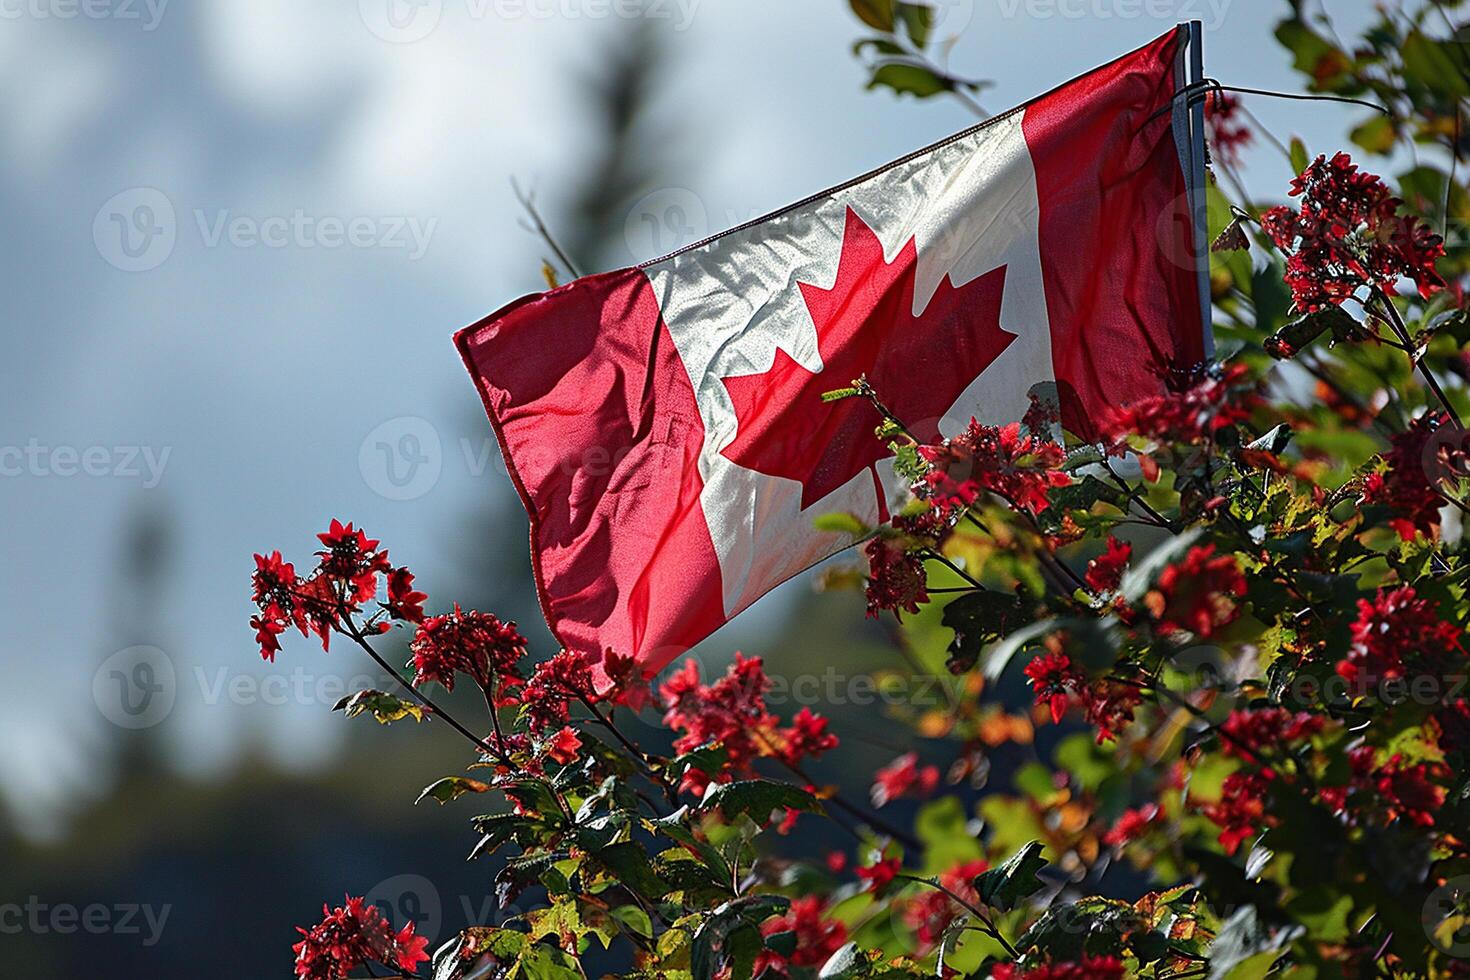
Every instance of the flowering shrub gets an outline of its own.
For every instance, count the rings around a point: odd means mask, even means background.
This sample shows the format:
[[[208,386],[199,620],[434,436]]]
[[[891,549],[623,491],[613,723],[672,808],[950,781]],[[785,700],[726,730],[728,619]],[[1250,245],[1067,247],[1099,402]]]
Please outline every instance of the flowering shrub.
[[[1099,423],[1099,443],[1062,432],[1056,407],[1039,398],[1024,420],[921,446],[857,379],[913,493],[909,506],[871,534],[862,576],[828,575],[826,582],[866,581],[866,614],[890,620],[907,664],[946,691],[944,712],[893,703],[887,724],[912,724],[916,737],[858,793],[819,782],[813,769],[842,748],[841,734],[813,707],[779,716],[762,660],[740,655],[716,678],[686,659],[658,681],[620,653],[532,652],[514,624],[457,606],[426,616],[429,600],[363,531],[333,521],[304,576],[278,552],[256,556],[253,630],[267,660],[288,631],[350,642],[399,680],[399,690],[359,692],[338,707],[388,723],[411,717],[449,725],[468,741],[465,771],[430,784],[421,799],[480,803],[464,842],[475,860],[496,861],[494,897],[530,906],[499,927],[471,926],[433,954],[433,977],[578,978],[616,954],[624,976],[700,980],[954,976],[1036,980],[1466,975],[1462,899],[1470,890],[1470,697],[1467,693],[1464,435],[1470,319],[1458,306],[1466,256],[1429,231],[1434,206],[1470,207],[1449,173],[1410,173],[1400,197],[1343,153],[1309,159],[1298,145],[1291,206],[1260,209],[1211,189],[1219,364],[1173,366],[1170,391]],[[1364,152],[1388,152],[1397,133],[1460,155],[1458,75],[1422,67],[1455,63],[1462,53],[1430,35],[1425,16],[1387,16],[1352,53],[1296,17],[1277,32],[1315,89],[1379,94],[1391,114],[1353,133]],[[425,957],[422,939],[351,897],[297,943],[296,974],[303,979],[413,973]],[[769,860],[769,842],[799,820],[828,824],[852,845],[801,861]],[[1211,107],[1222,173],[1254,142],[1238,102],[1219,98]],[[674,740],[668,757],[634,744],[621,720],[632,714],[662,721]],[[452,717],[434,697],[459,685],[479,689],[485,706],[472,722]],[[411,635],[402,672],[386,662],[374,642],[394,627]],[[1015,768],[993,764],[1007,744],[1022,746],[1029,760]],[[864,23],[900,29],[869,1]],[[912,827],[891,815],[917,806]]]

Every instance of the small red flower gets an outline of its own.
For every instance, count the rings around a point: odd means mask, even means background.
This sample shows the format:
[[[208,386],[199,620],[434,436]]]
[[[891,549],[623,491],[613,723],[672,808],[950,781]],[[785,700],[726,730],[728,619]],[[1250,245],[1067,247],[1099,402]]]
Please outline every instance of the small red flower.
[[[1117,821],[1102,837],[1104,843],[1113,847],[1121,847],[1143,836],[1161,818],[1162,813],[1157,804],[1150,803],[1136,809],[1126,809]]]
[[[1242,113],[1241,106],[1238,98],[1227,93],[1213,91],[1207,94],[1206,107],[1213,151],[1227,166],[1234,167],[1240,163],[1240,150],[1253,143],[1253,134],[1243,119],[1239,118]]]
[[[875,807],[881,807],[894,800],[908,796],[923,797],[932,794],[939,784],[940,775],[937,766],[919,766],[917,753],[910,752],[897,758],[887,766],[877,771],[870,795]]]
[[[1145,599],[1161,633],[1188,631],[1201,638],[1207,638],[1236,619],[1241,613],[1236,601],[1246,594],[1248,584],[1233,555],[1215,555],[1215,545],[1192,546],[1182,562],[1168,566],[1159,576],[1155,590]]]
[[[389,600],[385,607],[392,618],[421,624],[425,618],[422,604],[429,598],[425,593],[414,590],[412,584],[415,576],[405,567],[392,569],[388,576],[388,590]]]
[[[377,908],[366,904],[364,898],[348,896],[344,906],[333,909],[323,906],[323,921],[310,929],[297,928],[304,938],[292,947],[296,954],[295,973],[300,980],[346,980],[353,971],[371,962],[409,973],[414,972],[418,964],[430,959],[425,951],[427,938],[414,935],[414,925],[410,922],[396,933]]]
[[[456,604],[451,613],[426,619],[420,626],[410,646],[416,686],[435,681],[449,691],[453,690],[456,672],[469,674],[483,690],[490,691],[494,680],[499,680],[502,687],[519,685],[518,663],[525,654],[527,641],[517,630],[514,622],[503,622],[492,614],[471,611],[465,612]]]
[[[1084,956],[1081,960],[1054,962],[1030,969],[1024,970],[1011,963],[998,964],[992,968],[991,980],[1122,980],[1126,969],[1120,959],[1110,956]]]
[[[1360,503],[1385,505],[1394,516],[1390,523],[1405,541],[1412,540],[1418,532],[1436,538],[1439,528],[1439,514],[1444,502],[1431,479],[1432,468],[1438,465],[1430,448],[1436,430],[1449,420],[1443,413],[1434,413],[1414,420],[1406,430],[1391,437],[1391,449],[1384,456],[1386,470],[1370,474],[1365,478],[1360,496]]]
[[[1378,176],[1359,170],[1346,153],[1339,152],[1330,159],[1320,156],[1292,182],[1291,196],[1302,198],[1299,210],[1283,207],[1273,208],[1261,217],[1264,231],[1287,256],[1286,283],[1291,287],[1296,308],[1302,312],[1312,312],[1340,304],[1366,285],[1392,291],[1401,277],[1414,281],[1422,298],[1427,299],[1446,285],[1434,265],[1444,254],[1444,242],[1416,217],[1398,215],[1401,204]]]
[[[821,967],[847,940],[847,931],[842,922],[824,918],[828,908],[827,900],[821,896],[811,895],[793,899],[785,913],[767,919],[760,927],[761,934],[767,937],[782,933],[795,933],[796,940],[791,956],[786,959],[767,947],[758,954],[753,971],[754,976],[788,977],[787,966],[808,967]]]
[[[915,488],[919,495],[931,501],[941,516],[948,517],[971,506],[986,490],[997,494],[1015,507],[1035,514],[1047,509],[1049,490],[1072,483],[1070,476],[1060,469],[1065,453],[1059,444],[1029,433],[1023,435],[1020,422],[1001,427],[982,425],[973,418],[965,432],[938,445],[919,447],[919,454],[931,467],[921,484]]]
[[[1131,544],[1119,541],[1110,535],[1107,540],[1107,549],[1105,553],[1094,558],[1090,561],[1085,574],[1085,582],[1095,592],[1102,593],[1117,590],[1131,557],[1132,549]]]
[[[556,762],[565,765],[570,764],[576,760],[582,747],[582,743],[576,731],[570,727],[563,727],[552,738],[548,743],[547,756]]]
[[[866,588],[867,616],[875,619],[882,610],[892,610],[900,619],[903,612],[917,613],[921,604],[929,600],[927,589],[927,575],[922,558],[917,553],[906,550],[902,540],[878,536],[869,541],[864,550],[869,562],[869,574]]]
[[[896,878],[902,867],[902,860],[896,857],[877,860],[874,864],[864,867],[857,867],[856,872],[859,879],[865,883],[866,887],[881,896]]]
[[[1267,803],[1272,781],[1265,773],[1242,771],[1229,775],[1224,781],[1221,798],[1218,802],[1205,805],[1201,810],[1210,820],[1221,827],[1219,841],[1226,854],[1234,855],[1241,843],[1255,834],[1268,822]]]
[[[1221,726],[1223,751],[1227,755],[1232,755],[1253,763],[1260,763],[1255,752],[1287,748],[1322,731],[1325,723],[1323,717],[1305,712],[1292,713],[1275,706],[1255,709],[1233,710]]]
[[[808,707],[803,706],[793,718],[791,726],[784,730],[783,758],[793,766],[805,757],[817,758],[822,754],[837,747],[839,743],[837,736],[828,731],[829,720],[812,712]]]
[[[1247,418],[1260,398],[1247,380],[1248,369],[1242,364],[1233,364],[1217,372],[1171,380],[1172,391],[1142,399],[1114,412],[1104,430],[1115,441],[1130,435],[1139,435],[1157,442],[1198,444],[1209,440],[1215,433]],[[1140,463],[1145,469],[1145,476],[1152,482],[1158,478],[1157,464],[1146,456],[1140,456]]]
[[[1461,630],[1440,618],[1436,605],[1428,599],[1419,597],[1411,585],[1389,590],[1380,589],[1372,600],[1358,600],[1358,615],[1351,629],[1352,645],[1346,658],[1337,664],[1337,673],[1351,683],[1367,686],[1388,678],[1403,678],[1412,664],[1434,669],[1463,648]]]
[[[388,571],[390,566],[387,553],[378,551],[379,540],[370,539],[350,522],[344,526],[334,518],[327,532],[319,534],[318,538],[325,548],[315,553],[321,558],[319,573],[331,580],[348,584],[347,594],[352,602],[359,603],[372,598],[377,593],[377,575]]]
[[[1035,657],[1024,669],[1024,674],[1031,682],[1036,704],[1045,705],[1049,708],[1053,723],[1058,723],[1066,712],[1071,697],[1085,685],[1085,677],[1073,667],[1069,657],[1060,653],[1050,653]]]

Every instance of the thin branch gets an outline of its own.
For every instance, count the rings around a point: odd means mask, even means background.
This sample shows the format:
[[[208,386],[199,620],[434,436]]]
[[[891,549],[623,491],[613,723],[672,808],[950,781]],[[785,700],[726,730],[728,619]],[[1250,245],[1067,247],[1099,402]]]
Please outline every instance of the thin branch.
[[[513,191],[522,207],[527,213],[533,225],[531,229],[543,239],[567,269],[572,278],[580,278],[582,274],[566,252],[556,240],[534,204],[533,195],[523,191],[516,180],[512,177],[511,182]]]

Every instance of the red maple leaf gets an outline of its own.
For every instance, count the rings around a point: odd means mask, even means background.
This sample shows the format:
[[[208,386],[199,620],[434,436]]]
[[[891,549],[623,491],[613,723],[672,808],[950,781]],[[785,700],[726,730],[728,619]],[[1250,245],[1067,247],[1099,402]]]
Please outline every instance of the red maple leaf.
[[[881,507],[883,496],[873,464],[893,454],[873,433],[879,418],[871,404],[857,397],[825,404],[820,396],[865,375],[889,409],[923,442],[938,439],[938,422],[961,394],[1017,337],[998,324],[1006,269],[1003,265],[957,289],[946,274],[922,314],[913,315],[917,248],[912,237],[890,264],[874,231],[849,207],[836,281],[830,290],[799,281],[799,286],[817,332],[822,369],[813,374],[778,347],[772,367],[764,373],[723,378],[738,419],[737,436],[721,453],[740,466],[803,483],[802,509],[841,487],[865,469],[872,469]]]

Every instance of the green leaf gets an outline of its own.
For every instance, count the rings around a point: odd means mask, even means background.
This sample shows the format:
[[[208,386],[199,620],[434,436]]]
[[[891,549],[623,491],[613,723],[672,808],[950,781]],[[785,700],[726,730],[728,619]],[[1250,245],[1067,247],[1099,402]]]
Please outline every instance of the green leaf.
[[[854,537],[866,537],[872,530],[854,515],[846,512],[833,512],[818,515],[813,521],[813,525],[816,530],[850,535]]]
[[[1397,135],[1392,118],[1381,114],[1376,114],[1352,130],[1350,137],[1353,142],[1369,152],[1382,155],[1391,151],[1397,139]]]
[[[1404,41],[1401,50],[1406,78],[1422,85],[1429,90],[1454,99],[1470,96],[1470,84],[1445,43],[1424,34],[1417,29],[1410,32]]]
[[[950,647],[950,670],[962,673],[976,665],[984,646],[1002,639],[1024,626],[1031,620],[1031,607],[1018,596],[1003,592],[984,589],[978,589],[961,595],[947,604],[943,610],[942,624],[956,632]]]
[[[334,711],[343,711],[348,719],[368,711],[381,724],[388,724],[410,716],[417,722],[422,720],[424,713],[422,707],[416,703],[404,700],[384,692],[373,690],[363,690],[339,700],[333,708]]]
[[[465,777],[452,776],[443,778],[425,788],[415,802],[419,804],[430,797],[442,805],[452,801],[468,793],[485,793],[492,787],[483,782]]]
[[[900,94],[911,94],[918,98],[926,98],[952,91],[955,85],[951,79],[938,75],[927,67],[903,62],[891,62],[880,66],[874,71],[867,86],[869,90],[885,86]]]
[[[918,48],[923,49],[928,45],[934,24],[935,8],[928,5],[899,2],[897,6],[898,14],[910,38]]]
[[[635,905],[625,905],[612,908],[609,913],[611,917],[628,931],[642,937],[649,938],[653,936],[653,928],[651,920],[647,912]]]
[[[1031,841],[1000,866],[984,872],[975,879],[974,885],[983,903],[1000,911],[1009,911],[1015,908],[1020,902],[1043,888],[1044,884],[1036,874],[1049,863],[1042,857],[1043,845],[1037,841]]]
[[[895,0],[850,0],[850,5],[854,13],[867,25],[885,33],[893,33],[895,26]]]
[[[701,804],[702,809],[717,809],[729,819],[745,814],[760,824],[768,822],[773,812],[780,809],[814,812],[821,812],[821,804],[814,795],[792,784],[764,779],[753,779],[721,784],[713,784],[707,792]]]
[[[1289,146],[1289,153],[1290,163],[1295,172],[1299,174],[1306,170],[1310,163],[1311,158],[1303,141],[1298,137],[1292,137]]]

